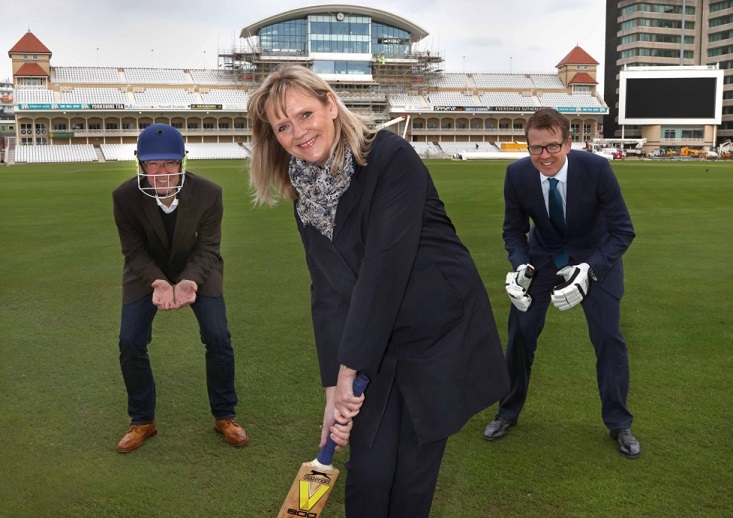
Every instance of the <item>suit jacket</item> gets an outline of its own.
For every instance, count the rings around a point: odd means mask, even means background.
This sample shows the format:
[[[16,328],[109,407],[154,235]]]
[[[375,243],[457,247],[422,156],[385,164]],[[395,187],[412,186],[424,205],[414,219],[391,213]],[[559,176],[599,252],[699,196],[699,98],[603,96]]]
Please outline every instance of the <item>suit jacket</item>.
[[[338,202],[332,242],[312,226],[304,226],[295,212],[311,276],[312,315],[323,386],[335,386],[340,363],[366,374],[372,379],[361,412],[356,418],[351,440],[371,445],[393,382],[398,385],[421,442],[435,441],[457,432],[472,415],[498,401],[509,386],[502,351],[486,290],[467,249],[460,243],[426,168],[408,142],[393,133],[381,130],[376,137],[364,167],[356,166],[349,186]]]
[[[206,296],[221,296],[223,292],[223,261],[220,255],[221,225],[223,210],[221,187],[206,179],[185,172],[185,181],[179,194],[175,228],[172,243],[168,240],[160,210],[155,199],[144,194],[138,189],[137,178],[131,178],[120,185],[113,193],[114,218],[118,229],[124,261],[122,286],[123,303],[130,303],[153,292],[151,285],[156,279],[166,279],[173,284],[185,279],[195,281],[198,286],[198,294]]]
[[[567,157],[568,169],[566,200],[566,231],[564,236],[557,232],[551,222],[546,207],[541,187],[540,175],[528,157],[514,162],[507,167],[504,189],[505,203],[505,216],[503,228],[503,236],[513,269],[522,264],[530,263],[536,267],[543,267],[552,261],[552,257],[564,249],[570,254],[572,264],[586,262],[591,267],[601,286],[618,298],[623,295],[623,270],[621,258],[635,237],[634,228],[617,180],[607,159],[585,151],[571,150]]]

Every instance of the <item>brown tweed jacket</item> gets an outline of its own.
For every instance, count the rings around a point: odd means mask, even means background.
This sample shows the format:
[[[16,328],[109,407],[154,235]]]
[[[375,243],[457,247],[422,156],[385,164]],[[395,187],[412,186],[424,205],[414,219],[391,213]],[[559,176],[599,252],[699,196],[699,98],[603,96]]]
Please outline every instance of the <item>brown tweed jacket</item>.
[[[120,185],[113,193],[114,216],[120,239],[124,263],[122,285],[123,304],[130,303],[152,293],[151,284],[157,279],[166,279],[173,284],[185,279],[195,281],[198,286],[198,294],[206,296],[221,296],[223,292],[223,261],[220,254],[221,226],[223,208],[221,187],[209,180],[186,172],[183,188],[178,195],[179,200],[173,242],[169,244],[159,207],[154,199],[145,195],[138,189],[137,178],[131,178]]]

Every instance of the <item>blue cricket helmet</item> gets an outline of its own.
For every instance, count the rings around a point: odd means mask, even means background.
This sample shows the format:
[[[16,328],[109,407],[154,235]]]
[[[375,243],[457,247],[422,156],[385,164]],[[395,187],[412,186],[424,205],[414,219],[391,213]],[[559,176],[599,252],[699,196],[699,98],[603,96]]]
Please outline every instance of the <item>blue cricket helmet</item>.
[[[139,161],[162,160],[176,160],[181,161],[185,157],[186,153],[184,140],[180,132],[175,128],[167,124],[157,123],[149,126],[142,131],[138,137],[136,153]]]

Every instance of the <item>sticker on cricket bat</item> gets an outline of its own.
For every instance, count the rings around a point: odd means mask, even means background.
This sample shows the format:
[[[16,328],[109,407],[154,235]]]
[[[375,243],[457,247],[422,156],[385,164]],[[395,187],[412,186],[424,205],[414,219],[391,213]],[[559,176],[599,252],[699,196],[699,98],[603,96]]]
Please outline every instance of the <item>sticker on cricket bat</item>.
[[[332,464],[336,446],[333,440],[329,437],[326,444],[320,451],[316,459],[309,462],[303,463],[278,514],[278,518],[298,517],[311,518],[321,518],[323,509],[339,474],[339,470],[334,468]],[[369,378],[360,373],[354,381],[353,391],[356,396],[360,396],[369,382]]]

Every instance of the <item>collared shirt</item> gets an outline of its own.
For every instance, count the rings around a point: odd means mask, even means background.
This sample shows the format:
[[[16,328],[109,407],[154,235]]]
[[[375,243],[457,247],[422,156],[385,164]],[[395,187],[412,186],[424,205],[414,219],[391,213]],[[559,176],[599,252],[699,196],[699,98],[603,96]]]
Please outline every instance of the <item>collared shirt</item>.
[[[554,178],[558,180],[557,189],[560,194],[562,201],[564,215],[568,214],[566,213],[567,176],[569,159],[566,155],[565,163],[557,174],[552,177],[548,177],[540,173],[538,173],[540,177],[542,190],[546,209],[549,216],[549,191],[550,187],[549,182],[549,178]]]
[[[156,197],[156,201],[161,210],[167,214],[169,214],[176,210],[178,203],[178,198],[175,198],[169,207],[162,203],[160,199]]]

